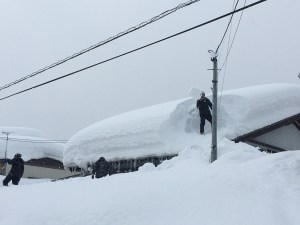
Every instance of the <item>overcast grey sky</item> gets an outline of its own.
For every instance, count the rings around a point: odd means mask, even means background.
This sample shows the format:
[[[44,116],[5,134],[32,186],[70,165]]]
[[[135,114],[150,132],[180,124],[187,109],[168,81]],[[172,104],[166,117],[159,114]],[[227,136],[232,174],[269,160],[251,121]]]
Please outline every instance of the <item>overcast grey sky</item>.
[[[229,18],[225,19],[151,47],[59,81],[8,99],[0,101],[0,126],[20,126],[40,129],[47,133],[50,139],[67,139],[83,128],[105,118],[135,109],[185,97],[191,87],[197,87],[210,92],[212,72],[207,70],[212,66],[208,52],[209,49],[216,49],[225,29]],[[129,28],[187,0],[112,0],[108,1],[100,0],[15,0],[7,1],[1,0],[0,21],[0,54],[1,86],[31,73]],[[299,65],[300,35],[300,0],[270,0],[245,11],[228,61],[224,85],[224,89],[229,89],[269,83],[295,83],[300,84],[300,80],[297,76],[300,71]],[[196,25],[230,11],[234,0],[202,0],[134,33],[59,66],[13,87],[0,92],[0,98],[7,95],[76,70]],[[227,39],[219,58],[219,65],[223,63],[227,46]],[[239,14],[234,17],[232,32],[234,33]],[[221,72],[219,80],[223,81],[224,73]],[[254,2],[248,0],[247,4]]]

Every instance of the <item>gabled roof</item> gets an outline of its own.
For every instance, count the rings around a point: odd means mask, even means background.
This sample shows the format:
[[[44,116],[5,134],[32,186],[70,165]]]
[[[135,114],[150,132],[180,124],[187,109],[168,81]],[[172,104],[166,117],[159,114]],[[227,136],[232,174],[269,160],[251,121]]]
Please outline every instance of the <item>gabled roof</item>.
[[[246,134],[240,136],[232,140],[236,142],[245,142],[251,145],[257,146],[258,147],[266,151],[275,152],[279,152],[288,150],[281,146],[276,146],[275,142],[271,143],[266,143],[258,138],[277,129],[281,128],[285,126],[294,125],[299,132],[300,135],[300,113],[297,114],[289,117],[269,125],[256,130]],[[282,140],[284,143],[284,136]],[[294,139],[298,137],[294,136]]]
[[[277,122],[266,126],[251,132],[240,136],[232,140],[236,142],[236,143],[241,141],[244,142],[262,135],[267,133],[271,131],[287,125],[294,124],[300,132],[300,113],[299,113],[295,115],[279,121]]]

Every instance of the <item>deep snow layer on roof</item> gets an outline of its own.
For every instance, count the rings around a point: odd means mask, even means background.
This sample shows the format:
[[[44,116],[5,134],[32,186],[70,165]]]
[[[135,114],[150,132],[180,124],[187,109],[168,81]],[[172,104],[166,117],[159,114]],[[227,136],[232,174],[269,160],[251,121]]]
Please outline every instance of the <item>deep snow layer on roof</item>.
[[[146,155],[165,154],[165,153],[172,154],[177,153],[179,149],[173,148],[169,148],[165,140],[171,131],[170,128],[174,131],[178,130],[177,125],[178,120],[183,120],[185,115],[188,113],[189,107],[194,101],[191,99],[184,99],[153,106],[133,111],[103,120],[85,129],[74,135],[68,143],[64,153],[64,166],[77,165],[81,167],[85,167],[87,162],[93,162],[97,160],[100,155],[110,159],[138,157]],[[175,110],[182,105],[182,110]]]
[[[64,145],[56,143],[33,143],[30,141],[47,141],[45,134],[41,131],[36,129],[23,127],[0,127],[0,133],[1,137],[0,142],[0,158],[5,158],[6,140],[6,135],[1,133],[4,131],[7,132],[14,132],[9,135],[9,139],[12,139],[7,142],[7,158],[11,158],[17,153],[21,153],[24,160],[27,161],[31,159],[37,159],[46,157],[58,160],[63,162],[63,153]]]
[[[197,111],[190,113],[195,107],[196,103],[196,99],[190,98],[186,98],[133,111],[106,119],[84,129],[73,136],[67,144],[64,153],[64,165],[69,166],[77,165],[84,168],[88,163],[96,161],[101,155],[109,159],[130,158],[155,155],[176,154],[181,150],[188,146],[199,144],[199,116]],[[218,99],[218,122],[219,138],[224,137],[231,139],[299,113],[300,111],[300,86],[289,84],[271,84],[237,89],[228,91],[224,91]],[[206,125],[205,129],[206,134],[210,132],[210,126]]]
[[[242,135],[289,117],[300,113],[300,85],[286,84],[270,84],[266,85],[263,85],[237,89],[223,92],[219,114],[220,126],[225,130],[224,135],[231,139]]]

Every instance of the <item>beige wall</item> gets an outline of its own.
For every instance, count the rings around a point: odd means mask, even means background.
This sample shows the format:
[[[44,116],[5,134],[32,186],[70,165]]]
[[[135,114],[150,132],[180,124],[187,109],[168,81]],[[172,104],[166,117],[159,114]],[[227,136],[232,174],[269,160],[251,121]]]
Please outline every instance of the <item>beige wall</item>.
[[[24,170],[23,178],[41,178],[58,179],[74,175],[79,174],[78,172],[76,173],[72,173],[66,170],[41,167],[25,165]],[[10,171],[11,165],[7,165],[6,175]]]

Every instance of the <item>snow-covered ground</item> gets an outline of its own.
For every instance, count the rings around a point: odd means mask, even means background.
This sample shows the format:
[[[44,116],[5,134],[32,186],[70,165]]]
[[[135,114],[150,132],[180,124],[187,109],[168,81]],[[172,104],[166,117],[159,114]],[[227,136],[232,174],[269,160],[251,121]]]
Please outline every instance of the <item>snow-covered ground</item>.
[[[0,187],[0,225],[48,225],[80,225],[84,224],[95,225],[206,225],[220,224],[225,225],[300,225],[300,151],[285,152],[271,155],[263,153],[252,147],[242,143],[236,144],[226,139],[219,140],[219,159],[212,164],[208,163],[209,153],[209,140],[212,137],[208,134],[198,138],[203,145],[189,147],[180,152],[179,156],[167,161],[156,167],[151,164],[144,165],[138,172],[115,175],[93,180],[89,177],[68,179],[64,181],[5,187]]]
[[[152,106],[132,111],[103,120],[84,129],[73,136],[68,142],[64,151],[64,166],[78,166],[84,169],[89,163],[94,162],[103,156],[109,160],[114,160],[122,158],[130,158],[160,155],[176,154],[187,147],[199,144],[199,137],[194,135],[199,133],[199,115],[196,110],[190,113],[196,107],[196,100],[199,96],[200,90],[191,90],[192,97]],[[224,138],[233,139],[239,136],[271,124],[286,118],[300,113],[300,85],[286,84],[270,84],[225,91],[224,91],[218,101],[219,108],[218,123],[219,137]],[[209,134],[211,130],[209,124],[206,120],[205,132]],[[208,98],[212,97],[208,94]]]
[[[43,183],[47,182],[51,182],[51,179],[34,179],[22,178],[19,183],[19,186],[28,185]],[[1,183],[0,186],[2,189],[3,185],[2,187],[2,182],[5,177],[6,176],[0,175],[0,179]],[[11,181],[10,184],[11,185],[12,185]]]
[[[41,143],[49,141],[48,140],[45,133],[41,131],[36,129],[23,127],[0,127],[0,133],[1,137],[0,142],[0,158],[5,158],[6,140],[6,135],[2,133],[3,131],[8,132],[13,132],[9,136],[9,140],[7,144],[7,158],[12,158],[17,153],[21,153],[24,160],[27,161],[31,159],[37,159],[46,157],[58,160],[63,162],[63,153],[64,145],[59,143]]]

